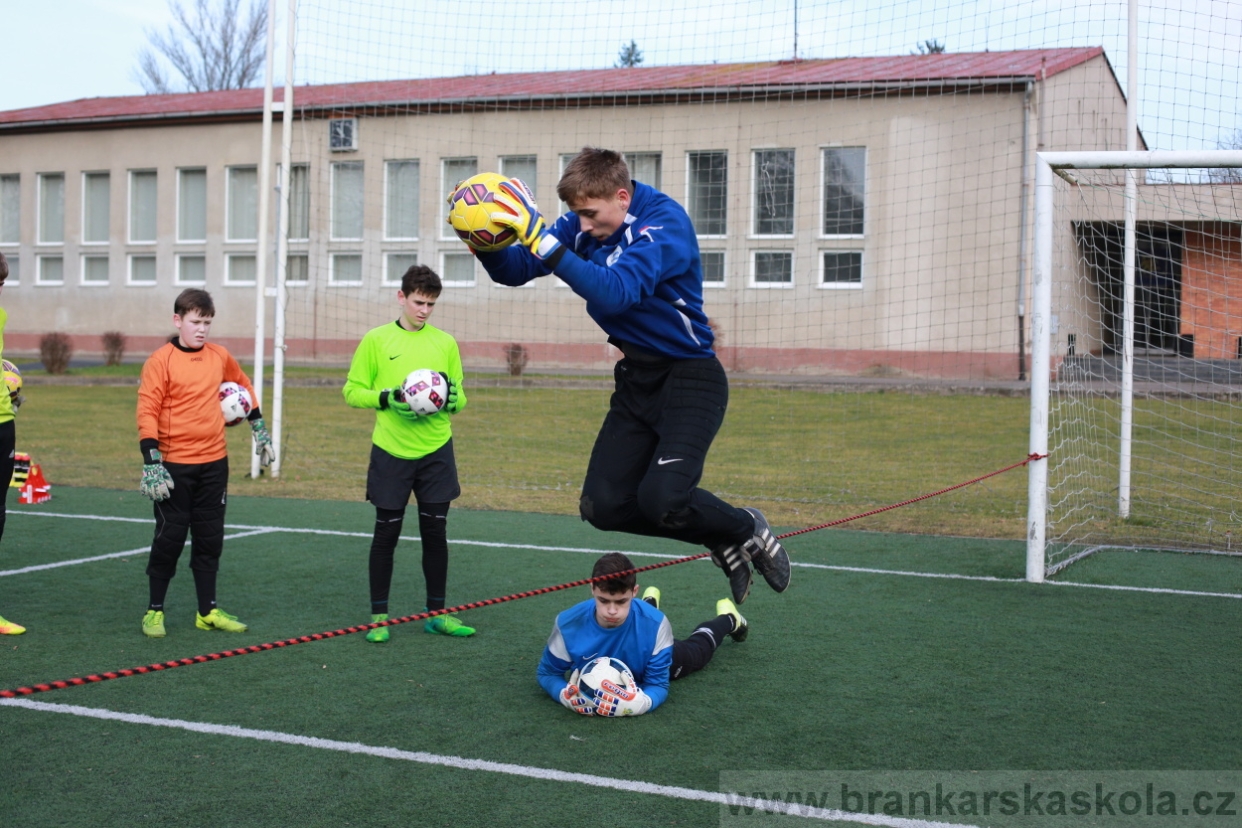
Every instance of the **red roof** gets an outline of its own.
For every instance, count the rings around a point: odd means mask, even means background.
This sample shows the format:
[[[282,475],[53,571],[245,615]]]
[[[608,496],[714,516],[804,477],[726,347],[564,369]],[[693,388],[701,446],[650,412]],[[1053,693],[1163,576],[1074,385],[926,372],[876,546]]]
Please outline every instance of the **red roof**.
[[[422,105],[498,101],[562,100],[583,97],[732,92],[757,92],[806,88],[927,84],[1036,78],[1043,70],[1050,77],[1103,54],[1103,47],[1093,47],[973,53],[952,53],[883,57],[866,57],[750,63],[624,68],[482,75],[296,87],[294,97],[298,110],[347,106]],[[263,89],[245,89],[215,92],[90,98],[43,106],[0,112],[0,128],[66,128],[122,122],[230,118],[262,112]],[[275,89],[275,100],[283,99],[283,89]]]

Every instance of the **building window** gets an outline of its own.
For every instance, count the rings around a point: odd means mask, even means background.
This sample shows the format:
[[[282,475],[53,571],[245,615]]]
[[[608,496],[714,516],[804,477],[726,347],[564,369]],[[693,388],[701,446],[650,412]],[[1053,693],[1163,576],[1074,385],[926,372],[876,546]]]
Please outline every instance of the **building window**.
[[[505,156],[500,158],[500,174],[507,178],[516,178],[522,180],[529,188],[532,194],[537,195],[537,155],[519,155],[517,156]]]
[[[309,240],[310,209],[309,166],[305,164],[293,164],[291,168],[290,186],[288,239],[293,240]]]
[[[20,211],[21,207],[20,196],[20,176],[16,174],[0,175],[0,244],[18,244],[20,240]]]
[[[253,254],[231,254],[226,257],[226,268],[224,284],[232,286],[252,286],[256,283],[257,275],[257,257]]]
[[[257,168],[252,166],[232,167],[228,168],[227,217],[227,241],[257,241],[258,231],[258,185]]]
[[[193,286],[204,285],[206,281],[206,256],[201,254],[182,254],[177,256],[176,284],[181,285]]]
[[[560,177],[563,177],[567,165],[576,157],[577,153],[559,154],[559,169],[558,182]],[[569,212],[569,207],[564,201],[559,202],[559,215],[563,215]]]
[[[40,244],[59,244],[64,242],[64,213],[65,183],[63,173],[39,174],[39,223],[37,239]]]
[[[443,284],[466,287],[475,286],[475,256],[469,253],[444,252],[441,258],[441,276]]]
[[[83,174],[83,208],[82,241],[88,244],[107,244],[110,240],[110,174],[105,172]]]
[[[362,256],[358,253],[348,253],[344,254],[332,254],[331,259],[331,270],[328,283],[336,285],[361,285],[363,281],[362,266]]]
[[[385,238],[392,239],[412,240],[419,238],[419,227],[420,163],[417,159],[386,162],[385,199]]]
[[[725,236],[727,232],[727,153],[723,151],[697,151],[688,153],[688,176],[687,211],[699,236]]]
[[[713,287],[723,287],[725,283],[725,250],[710,250],[701,252],[701,260],[704,286]]]
[[[64,279],[64,268],[63,257],[59,255],[37,257],[36,285],[63,285]]]
[[[131,171],[130,178],[129,233],[128,238],[131,243],[146,243],[155,242],[157,237],[157,173],[151,169],[142,171]]]
[[[105,255],[87,255],[82,257],[81,284],[85,286],[106,286],[109,282],[109,257]]]
[[[793,148],[754,151],[754,217],[753,234],[764,236],[792,236],[794,231],[794,189],[795,157]]]
[[[20,284],[21,268],[21,257],[14,252],[13,254],[5,254],[7,263],[9,267],[9,277],[3,284],[7,287],[12,287]]]
[[[178,171],[178,193],[177,197],[178,209],[178,228],[177,241],[182,242],[205,242],[207,235],[207,175],[205,169],[182,169]]]
[[[862,281],[862,251],[824,251],[822,255],[822,269],[821,286],[827,288],[860,288]]]
[[[155,285],[157,281],[156,257],[152,255],[131,255],[129,259],[128,278],[128,285],[145,286]]]
[[[354,151],[358,149],[358,118],[353,118],[329,119],[329,150],[335,152]]]
[[[657,190],[661,190],[662,180],[662,157],[660,153],[644,152],[640,153],[625,153],[624,157],[632,179],[646,184]]]
[[[407,270],[411,267],[418,265],[418,254],[412,252],[386,253],[385,284],[394,285],[400,285],[402,278]]]
[[[447,200],[461,182],[476,175],[478,171],[477,158],[470,157],[468,158],[450,158],[442,159],[442,203]],[[448,223],[440,223],[441,238],[448,239],[456,237]]]
[[[823,151],[823,236],[862,236],[864,232],[865,182],[866,150],[861,147],[845,147],[841,148],[828,148]]]
[[[309,256],[305,254],[291,254],[287,256],[286,271],[286,285],[306,285],[309,281]]]
[[[362,162],[339,162],[332,165],[331,224],[330,234],[332,239],[357,240],[363,238],[364,216],[364,167]]]
[[[791,287],[793,283],[792,252],[788,251],[755,251],[753,255],[753,277],[752,284],[756,287]]]

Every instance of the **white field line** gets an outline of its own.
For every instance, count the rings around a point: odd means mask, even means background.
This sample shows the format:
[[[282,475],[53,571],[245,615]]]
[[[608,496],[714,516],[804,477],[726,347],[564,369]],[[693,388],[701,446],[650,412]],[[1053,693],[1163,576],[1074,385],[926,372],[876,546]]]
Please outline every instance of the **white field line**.
[[[792,567],[922,578],[959,580],[1015,584],[1027,584],[1024,578],[1000,578],[992,576],[977,576],[949,573],[936,573],[807,563],[791,561]],[[610,552],[618,551],[630,557],[672,559],[685,556],[680,555],[577,547],[550,546],[465,540],[451,538],[451,544],[498,548],[581,553],[600,555]],[[1074,582],[1047,580],[1046,584],[1117,591],[1219,598],[1242,599],[1242,594]],[[226,524],[226,528],[250,530],[231,537],[278,532],[364,538],[372,538],[371,533],[242,524]],[[150,523],[154,521],[142,519],[17,510],[9,510],[7,514],[18,514],[80,519]],[[136,553],[135,551],[122,552],[8,571],[0,571],[0,576],[84,563]],[[401,540],[416,542],[421,539],[417,536],[402,536]]]
[[[34,565],[17,569],[7,570],[0,570],[0,577],[16,575],[110,559],[149,553],[150,544],[143,547],[112,553],[39,565]],[[224,536],[224,540],[230,540],[250,536],[270,533],[272,530],[261,529]]]
[[[617,790],[624,792],[753,809],[757,811],[835,822],[849,822],[893,828],[946,828],[946,823],[816,808],[802,804],[742,797],[732,794],[666,785],[544,768],[368,745],[279,732],[164,718],[71,705],[40,702],[27,699],[0,699],[0,705],[141,725],[171,728],[205,734],[238,738],[446,767]]]

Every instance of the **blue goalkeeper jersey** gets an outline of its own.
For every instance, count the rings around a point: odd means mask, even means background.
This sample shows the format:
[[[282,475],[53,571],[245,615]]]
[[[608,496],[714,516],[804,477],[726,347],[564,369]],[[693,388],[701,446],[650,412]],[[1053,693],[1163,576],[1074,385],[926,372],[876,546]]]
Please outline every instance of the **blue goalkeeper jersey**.
[[[593,659],[605,656],[620,659],[629,667],[641,688],[652,699],[652,710],[667,698],[674,640],[670,623],[661,611],[642,600],[631,600],[629,616],[621,626],[614,628],[603,628],[595,618],[595,600],[589,599],[558,614],[538,668],[538,682],[556,700],[567,683],[567,673],[583,667]]]
[[[554,272],[587,302],[586,311],[606,333],[622,341],[672,359],[712,358],[713,335],[703,308],[702,268],[696,234],[689,216],[675,200],[643,183],[633,182],[633,197],[623,226],[604,243],[583,232],[577,215],[571,212],[559,218],[550,230],[567,248]],[[521,285],[551,272],[519,244],[496,252],[476,254],[494,282],[511,286]]]

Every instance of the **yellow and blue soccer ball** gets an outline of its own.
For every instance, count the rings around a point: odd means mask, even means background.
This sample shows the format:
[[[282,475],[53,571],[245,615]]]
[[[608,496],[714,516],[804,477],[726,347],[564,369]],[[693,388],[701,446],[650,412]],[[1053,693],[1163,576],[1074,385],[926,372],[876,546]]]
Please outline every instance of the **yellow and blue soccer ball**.
[[[499,250],[511,244],[518,236],[513,228],[493,222],[491,215],[498,211],[506,211],[502,204],[495,201],[499,183],[508,179],[496,173],[486,172],[475,175],[460,184],[451,196],[448,222],[460,238],[474,250],[487,252]]]

